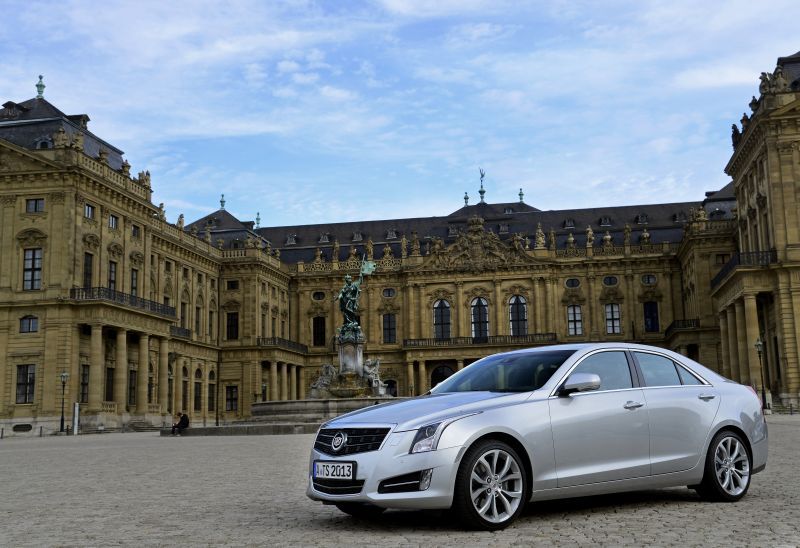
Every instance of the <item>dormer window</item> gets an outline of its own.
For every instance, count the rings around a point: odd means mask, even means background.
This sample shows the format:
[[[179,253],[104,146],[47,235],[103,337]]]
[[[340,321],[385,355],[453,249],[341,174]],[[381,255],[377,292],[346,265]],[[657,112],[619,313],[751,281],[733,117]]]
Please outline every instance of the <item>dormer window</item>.
[[[563,228],[567,229],[569,228],[573,228],[575,227],[575,223],[574,219],[570,218],[569,218],[565,220],[563,224]]]
[[[329,241],[329,234],[327,233],[321,233],[319,238],[318,243],[328,243]]]
[[[687,216],[685,212],[681,211],[673,215],[673,221],[677,223],[682,223],[687,221]]]
[[[605,217],[601,217],[599,221],[599,225],[602,227],[606,227],[611,226],[611,218],[607,216],[603,216]]]
[[[636,216],[636,223],[640,225],[647,224],[648,222],[648,218],[647,214],[643,213],[641,213]]]
[[[295,234],[288,234],[287,236],[285,245],[295,245],[296,243],[296,239],[297,235]]]
[[[352,241],[356,242],[358,241],[362,241],[363,239],[362,233],[359,231],[357,231],[353,233]]]
[[[504,210],[504,214],[510,214],[514,213],[514,212],[513,208],[509,207],[505,207]]]
[[[507,234],[509,231],[509,225],[506,223],[501,223],[498,228],[500,234]]]
[[[392,228],[388,229],[386,238],[389,239],[395,239],[397,238],[396,229]]]
[[[450,226],[449,228],[448,226],[448,237],[454,237],[458,235],[458,228],[454,226]]]

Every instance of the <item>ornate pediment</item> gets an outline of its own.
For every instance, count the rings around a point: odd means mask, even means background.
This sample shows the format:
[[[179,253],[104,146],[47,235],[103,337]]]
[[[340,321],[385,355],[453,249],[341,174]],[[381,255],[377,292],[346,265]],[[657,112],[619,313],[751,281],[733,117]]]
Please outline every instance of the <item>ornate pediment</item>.
[[[312,302],[307,311],[307,315],[310,317],[318,317],[323,316],[323,317],[328,315],[328,308],[324,306],[318,302]]]
[[[663,297],[661,291],[654,287],[648,287],[639,294],[638,299],[641,303],[653,301],[661,301]]]
[[[236,311],[240,309],[241,305],[240,301],[234,300],[228,300],[222,305],[222,309],[228,311]]]
[[[140,267],[144,261],[144,256],[141,252],[137,251],[132,251],[129,256],[131,264],[136,267]]]
[[[45,160],[35,157],[23,149],[4,144],[0,146],[0,174],[6,174],[11,173],[49,170],[56,166]]]
[[[524,297],[526,301],[529,301],[529,289],[521,285],[514,285],[504,291],[507,298],[508,299],[516,295]]]
[[[562,297],[561,301],[563,305],[579,305],[584,303],[586,299],[580,287],[570,288],[566,288]]]
[[[376,310],[381,314],[396,314],[400,311],[400,307],[396,304],[394,299],[388,298],[382,298]]]
[[[428,299],[429,305],[433,305],[436,301],[441,300],[445,300],[452,304],[453,302],[453,294],[445,289],[437,289],[428,294]]]
[[[16,239],[21,247],[41,247],[45,244],[48,237],[45,233],[37,229],[31,228],[22,231],[16,235]]]
[[[432,238],[430,245],[430,249],[423,266],[457,271],[480,272],[533,262],[526,249],[526,239],[520,234],[513,235],[508,244],[501,241],[498,235],[492,231],[484,229],[484,220],[479,217],[473,217],[468,222],[468,230],[459,232],[453,244],[446,246],[441,238]]]
[[[463,304],[467,308],[471,306],[472,301],[477,298],[482,298],[486,300],[489,305],[493,304],[491,299],[489,296],[489,290],[481,286],[470,289],[465,295],[465,300]]]
[[[124,249],[118,242],[113,242],[108,245],[107,249],[110,256],[117,260],[121,258],[124,253]]]
[[[618,286],[605,286],[601,292],[599,299],[600,302],[604,304],[613,303],[618,303],[624,301],[624,295]]]

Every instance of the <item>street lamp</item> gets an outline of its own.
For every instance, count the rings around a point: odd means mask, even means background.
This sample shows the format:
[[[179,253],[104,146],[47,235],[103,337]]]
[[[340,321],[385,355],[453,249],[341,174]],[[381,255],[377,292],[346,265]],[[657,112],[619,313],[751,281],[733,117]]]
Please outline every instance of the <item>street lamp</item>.
[[[66,372],[62,372],[60,375],[60,378],[62,386],[62,402],[61,406],[60,429],[61,433],[65,432],[65,424],[64,426],[65,418],[64,408],[65,398],[65,386],[70,375]]]
[[[760,336],[755,343],[755,347],[757,351],[759,361],[761,380],[761,389],[762,409],[769,409],[769,405],[767,404],[766,397],[764,381],[764,376],[762,358],[762,354],[764,350],[764,344]]]

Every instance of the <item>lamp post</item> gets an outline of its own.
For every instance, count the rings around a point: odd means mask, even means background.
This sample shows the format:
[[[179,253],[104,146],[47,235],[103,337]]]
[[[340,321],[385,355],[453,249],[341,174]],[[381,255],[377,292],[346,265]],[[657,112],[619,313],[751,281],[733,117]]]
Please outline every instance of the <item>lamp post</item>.
[[[762,409],[769,409],[769,405],[767,404],[766,397],[764,381],[764,376],[762,358],[762,354],[764,350],[764,344],[760,336],[755,343],[755,347],[757,351],[759,361],[761,381],[761,389]]]
[[[69,376],[68,372],[63,372],[60,374],[60,378],[62,386],[62,401],[61,406],[60,429],[61,433],[65,432],[65,424],[64,426],[65,418],[64,408],[65,398],[65,386]]]

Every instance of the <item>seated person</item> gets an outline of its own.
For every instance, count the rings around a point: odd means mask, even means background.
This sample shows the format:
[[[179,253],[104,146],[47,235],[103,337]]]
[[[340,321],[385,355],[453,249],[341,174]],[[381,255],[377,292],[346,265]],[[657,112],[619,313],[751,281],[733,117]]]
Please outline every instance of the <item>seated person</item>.
[[[172,429],[172,435],[181,435],[185,429],[189,427],[189,419],[187,414],[179,412],[177,415],[179,419],[178,422],[173,424]]]

